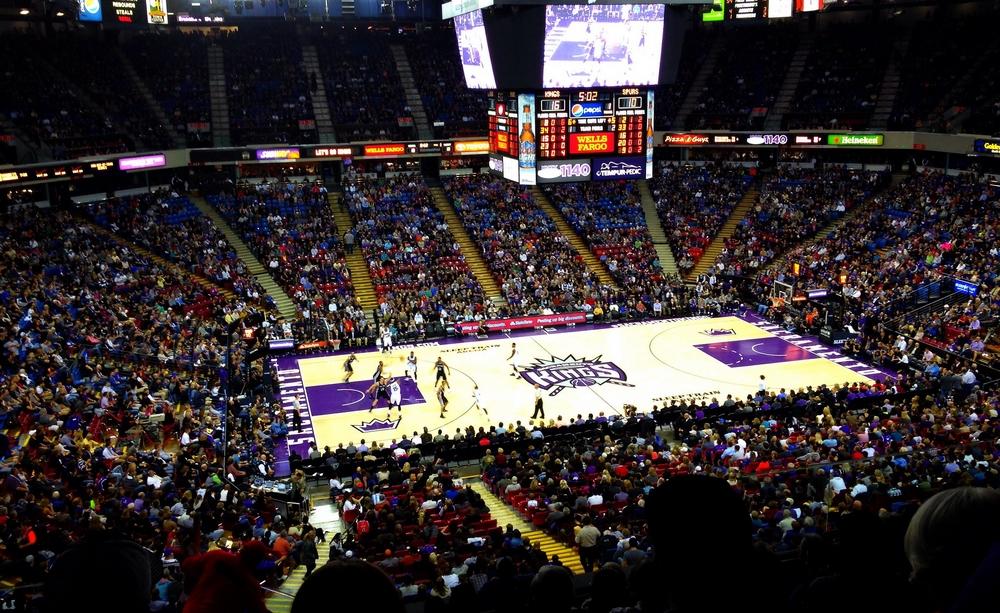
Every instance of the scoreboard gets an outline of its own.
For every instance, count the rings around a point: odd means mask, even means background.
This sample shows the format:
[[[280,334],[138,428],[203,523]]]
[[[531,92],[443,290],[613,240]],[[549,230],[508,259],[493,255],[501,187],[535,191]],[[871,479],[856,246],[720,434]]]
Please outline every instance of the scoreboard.
[[[490,151],[494,158],[490,166],[509,179],[525,184],[631,178],[643,178],[651,175],[653,96],[649,88],[623,87],[611,89],[578,89],[544,90],[533,94],[493,93],[490,99],[489,124]],[[509,156],[517,159],[519,172],[513,173],[513,160],[504,160]]]
[[[490,148],[490,153],[497,153],[516,157],[518,153],[518,130],[517,94],[513,92],[491,92],[488,101],[488,129]]]
[[[542,93],[538,103],[538,159],[562,159],[569,156],[602,154],[641,155],[645,153],[646,107],[645,91],[634,88],[625,88],[617,91],[585,90],[572,91],[558,90],[547,90]]]

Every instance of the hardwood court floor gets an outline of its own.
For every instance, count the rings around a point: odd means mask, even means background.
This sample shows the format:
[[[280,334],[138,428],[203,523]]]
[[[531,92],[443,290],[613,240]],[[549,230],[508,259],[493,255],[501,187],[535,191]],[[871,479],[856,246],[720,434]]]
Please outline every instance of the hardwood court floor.
[[[470,424],[479,427],[520,420],[527,425],[533,410],[536,382],[542,391],[546,418],[574,419],[577,414],[619,414],[627,403],[644,411],[676,399],[744,398],[756,392],[763,374],[768,390],[797,388],[825,383],[868,382],[891,375],[845,356],[810,337],[800,337],[749,315],[744,317],[694,318],[494,335],[485,340],[449,340],[395,348],[391,353],[359,352],[351,382],[343,383],[345,354],[278,358],[277,364],[282,406],[291,412],[293,396],[299,397],[303,428],[289,437],[289,445],[307,453],[308,442],[315,439],[320,446],[361,441],[388,441],[429,428],[433,434],[440,428],[449,434]],[[380,360],[385,362],[385,373],[401,383],[403,409],[390,413],[384,400],[371,412],[370,378]],[[440,356],[451,368],[448,412],[439,418],[433,363]],[[521,374],[513,378],[507,358],[515,341],[520,352]],[[405,377],[405,358],[412,349],[418,360],[417,381]],[[472,389],[478,384],[487,414],[475,407]]]

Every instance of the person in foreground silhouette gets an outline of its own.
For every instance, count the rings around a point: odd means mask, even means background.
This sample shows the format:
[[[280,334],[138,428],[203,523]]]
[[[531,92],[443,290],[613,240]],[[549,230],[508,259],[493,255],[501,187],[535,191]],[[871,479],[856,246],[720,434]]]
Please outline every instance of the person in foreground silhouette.
[[[659,596],[641,598],[644,613],[648,613],[647,606],[653,606],[650,610],[683,613],[705,610],[706,603],[720,595],[720,587],[727,594],[748,594],[776,575],[773,557],[755,549],[752,544],[752,526],[747,508],[739,496],[725,480],[705,476],[684,475],[674,477],[653,491],[646,506],[650,535],[655,547],[653,569],[643,569],[642,580],[654,579]]]
[[[947,611],[951,613],[967,613],[996,610],[1000,600],[1000,491],[989,488],[959,487],[940,492],[923,503],[910,521],[904,540],[906,555],[912,569],[911,584],[918,593],[918,602],[928,611]]]
[[[401,596],[390,578],[380,569],[366,562],[360,561],[333,561],[315,570],[299,589],[292,604],[291,613],[313,613],[330,609],[330,602],[337,602],[337,609],[350,612],[367,611],[382,613],[403,613],[404,607]]]

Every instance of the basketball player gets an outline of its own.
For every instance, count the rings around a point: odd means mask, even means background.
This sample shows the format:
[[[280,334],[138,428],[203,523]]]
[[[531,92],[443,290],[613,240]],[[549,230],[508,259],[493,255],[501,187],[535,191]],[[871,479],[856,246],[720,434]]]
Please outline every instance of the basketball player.
[[[393,379],[389,385],[389,411],[391,411],[394,405],[401,413],[401,387],[397,379]]]
[[[446,378],[438,384],[436,393],[440,406],[440,418],[445,418],[444,413],[448,411],[446,408],[449,402],[445,394],[445,391],[448,385]]]
[[[383,374],[384,365],[382,361],[379,361],[376,370],[373,375],[373,382],[378,382],[382,378]]]
[[[417,358],[412,350],[407,358],[406,372],[408,377],[416,383],[417,377]]]
[[[450,368],[439,355],[434,365],[436,373],[435,385],[438,385],[442,380],[447,384],[447,376],[450,375]]]
[[[517,347],[516,343],[512,343],[511,349],[511,353],[507,360],[510,364],[512,368],[512,373],[511,371],[510,376],[514,377],[518,377],[519,373],[518,369],[520,360],[519,359],[519,351]]]
[[[541,418],[543,421],[545,417],[543,405],[543,393],[538,383],[534,384],[535,394],[535,398],[534,411],[531,419]]]
[[[382,335],[382,349],[383,353],[391,353],[393,345],[393,341],[391,332],[390,328],[387,326],[383,328]]]
[[[488,415],[488,411],[486,409],[483,404],[481,392],[478,385],[474,385],[473,395],[475,407],[483,411],[484,415]]]
[[[353,364],[357,359],[356,355],[353,352],[345,361],[344,365],[345,377],[344,382],[347,383],[354,374]]]
[[[390,398],[386,381],[384,378],[379,378],[371,385],[367,392],[372,395],[372,400],[369,411],[370,412],[375,408],[380,400],[384,399],[388,402]]]

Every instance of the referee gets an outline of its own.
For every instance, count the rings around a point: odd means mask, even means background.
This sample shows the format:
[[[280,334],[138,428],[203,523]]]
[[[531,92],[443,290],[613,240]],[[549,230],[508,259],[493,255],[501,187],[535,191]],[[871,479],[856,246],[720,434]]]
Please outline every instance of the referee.
[[[540,418],[544,420],[543,395],[540,387],[538,383],[534,384],[535,392],[535,397],[534,412],[531,418],[532,419]]]

